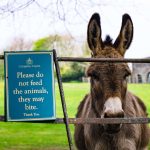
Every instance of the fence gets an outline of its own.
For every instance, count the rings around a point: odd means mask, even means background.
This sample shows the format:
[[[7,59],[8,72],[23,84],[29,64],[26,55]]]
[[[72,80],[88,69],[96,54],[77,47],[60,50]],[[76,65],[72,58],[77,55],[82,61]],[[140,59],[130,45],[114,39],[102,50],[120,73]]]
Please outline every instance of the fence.
[[[61,123],[65,124],[66,128],[67,136],[70,150],[73,150],[73,147],[71,135],[70,131],[69,124],[106,124],[143,124],[150,123],[150,118],[109,118],[105,119],[99,118],[68,118],[67,109],[66,105],[65,98],[61,76],[59,64],[59,62],[65,61],[63,62],[105,62],[120,63],[124,62],[133,63],[150,63],[150,59],[127,59],[109,58],[84,58],[66,57],[57,57],[56,51],[54,50],[53,49],[54,55],[54,60],[56,72],[57,77],[58,81],[59,88],[61,100],[64,117],[65,118],[58,118],[52,123],[63,124]],[[4,116],[0,116],[0,121],[5,121]],[[0,59],[4,59],[4,55],[0,55]]]

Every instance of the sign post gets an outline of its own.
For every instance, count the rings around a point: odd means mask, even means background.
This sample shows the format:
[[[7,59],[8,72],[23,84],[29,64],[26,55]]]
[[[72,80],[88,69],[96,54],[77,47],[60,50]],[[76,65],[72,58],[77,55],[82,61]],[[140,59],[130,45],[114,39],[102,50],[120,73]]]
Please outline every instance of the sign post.
[[[43,52],[31,52],[27,51],[29,52],[5,52],[5,105],[5,111],[6,121],[37,121],[52,120],[56,119],[55,106],[54,82],[53,57],[53,51]]]

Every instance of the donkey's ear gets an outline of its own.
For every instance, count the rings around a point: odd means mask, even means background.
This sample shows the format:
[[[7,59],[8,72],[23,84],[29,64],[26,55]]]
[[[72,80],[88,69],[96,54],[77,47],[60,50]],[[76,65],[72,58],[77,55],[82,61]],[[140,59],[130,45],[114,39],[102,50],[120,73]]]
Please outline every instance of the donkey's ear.
[[[124,14],[122,18],[122,24],[120,32],[114,44],[114,47],[119,51],[122,56],[124,56],[124,55],[126,51],[129,47],[132,41],[133,35],[133,24],[131,19],[129,15],[128,14]]]
[[[98,13],[94,13],[91,18],[88,25],[87,35],[87,39],[89,47],[92,51],[94,56],[97,55],[98,52],[101,48],[101,42],[102,44],[101,37],[101,28],[100,21],[100,17]]]

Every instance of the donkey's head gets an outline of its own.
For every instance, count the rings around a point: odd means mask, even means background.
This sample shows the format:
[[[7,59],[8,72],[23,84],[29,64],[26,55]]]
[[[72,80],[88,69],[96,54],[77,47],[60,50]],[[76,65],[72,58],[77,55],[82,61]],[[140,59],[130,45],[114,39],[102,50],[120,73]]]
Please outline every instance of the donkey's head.
[[[98,117],[109,118],[125,117],[124,116],[125,98],[127,87],[127,83],[126,79],[129,74],[130,76],[130,70],[127,64],[125,63],[100,63],[96,62],[91,64],[87,71],[87,75],[91,77],[91,87],[92,103],[92,107],[94,111]],[[89,22],[88,26],[87,37],[89,48],[91,49],[92,53],[92,57],[99,58],[123,58],[126,51],[129,47],[131,43],[133,35],[133,26],[132,21],[129,15],[128,14],[124,14],[122,18],[122,24],[120,32],[115,42],[113,43],[112,44],[112,40],[108,35],[105,40],[106,41],[102,41],[101,36],[101,29],[100,18],[99,14],[95,13],[96,14],[93,14]],[[104,125],[104,129],[109,133],[114,133],[119,131],[121,126],[122,125]]]

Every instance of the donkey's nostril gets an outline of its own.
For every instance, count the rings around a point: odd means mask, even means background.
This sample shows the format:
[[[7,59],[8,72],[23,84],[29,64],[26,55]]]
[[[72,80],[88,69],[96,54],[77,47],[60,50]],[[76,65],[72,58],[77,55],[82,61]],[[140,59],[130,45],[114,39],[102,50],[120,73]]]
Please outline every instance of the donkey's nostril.
[[[120,114],[119,112],[117,118],[124,118],[125,116],[124,112],[120,112]]]
[[[111,118],[110,113],[105,112],[104,114],[104,118]]]
[[[114,113],[109,112],[105,112],[104,114],[104,118],[124,118],[124,116],[125,116],[123,111]]]

